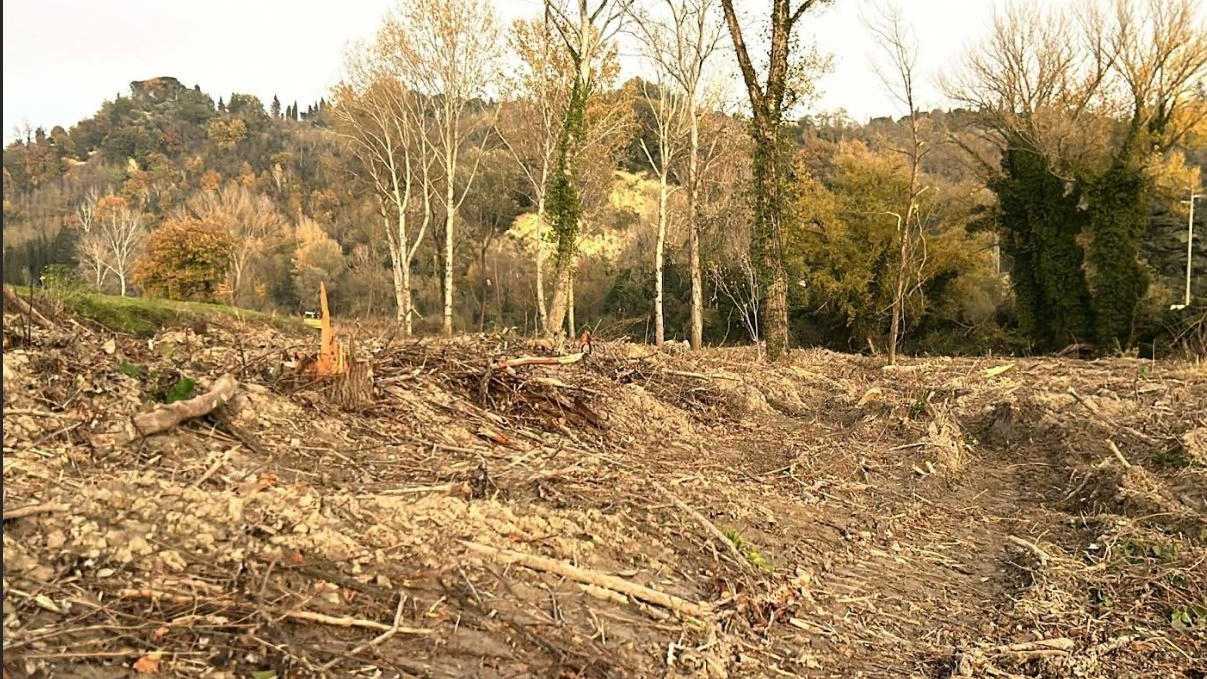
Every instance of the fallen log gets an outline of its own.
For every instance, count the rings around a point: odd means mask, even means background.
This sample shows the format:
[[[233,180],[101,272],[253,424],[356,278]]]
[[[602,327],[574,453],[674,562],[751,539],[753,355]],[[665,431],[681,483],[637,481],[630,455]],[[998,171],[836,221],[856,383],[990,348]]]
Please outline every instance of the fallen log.
[[[19,297],[9,286],[4,286],[3,289],[5,301],[11,304],[17,309],[19,313],[30,319],[35,323],[40,326],[47,329],[51,329],[55,327],[54,323],[48,319],[24,300]]]
[[[712,612],[709,604],[693,602],[646,587],[618,577],[588,570],[557,560],[484,545],[468,541],[461,541],[469,551],[485,556],[502,565],[512,564],[565,577],[579,583],[591,585],[631,597],[635,599],[660,606],[686,617],[707,618]]]
[[[234,396],[237,383],[232,375],[224,374],[208,392],[194,398],[180,401],[162,406],[151,412],[138,415],[134,417],[123,437],[119,437],[119,442],[128,443],[141,438],[166,431],[185,421],[208,414],[227,402]]]

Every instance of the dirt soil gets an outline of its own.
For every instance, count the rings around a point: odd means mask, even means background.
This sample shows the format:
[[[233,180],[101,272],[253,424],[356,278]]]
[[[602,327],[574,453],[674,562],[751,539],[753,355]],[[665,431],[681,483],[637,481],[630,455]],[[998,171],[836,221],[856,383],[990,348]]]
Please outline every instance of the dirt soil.
[[[548,354],[514,337],[485,336],[417,341],[362,330],[357,352],[372,375],[370,398],[353,408],[332,405],[333,387],[298,373],[298,358],[316,350],[317,338],[233,321],[164,330],[151,339],[117,335],[58,316],[53,327],[27,329],[11,315],[4,325],[4,514],[3,629],[5,678],[163,676],[280,679],[287,677],[1207,677],[1207,366],[1137,360],[916,358],[886,369],[877,358],[798,350],[788,364],[768,366],[750,348],[689,352],[602,341],[577,364],[503,368],[501,360]],[[117,443],[133,417],[173,398],[204,392],[227,372],[239,380],[236,397],[211,414],[129,444]]]

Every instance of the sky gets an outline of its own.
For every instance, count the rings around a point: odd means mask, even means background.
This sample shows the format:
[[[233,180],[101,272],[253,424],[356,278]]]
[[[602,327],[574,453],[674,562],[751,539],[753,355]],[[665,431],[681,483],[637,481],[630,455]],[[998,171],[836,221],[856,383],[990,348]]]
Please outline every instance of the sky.
[[[3,139],[12,141],[18,128],[69,126],[95,112],[103,101],[128,92],[131,81],[171,75],[216,97],[241,92],[258,95],[266,104],[277,94],[284,105],[296,100],[304,107],[326,95],[339,78],[344,50],[349,41],[370,36],[394,0],[206,0],[4,0],[3,5]],[[861,22],[861,15],[871,15],[875,0],[837,0],[832,6],[806,17],[803,35],[834,57],[834,69],[819,81],[820,95],[804,112],[844,109],[858,122],[874,116],[904,114],[870,66],[876,47]],[[945,66],[955,61],[984,33],[997,0],[898,0],[918,39],[919,103],[922,109],[945,104],[935,78]],[[542,0],[492,0],[503,20],[540,14]],[[640,59],[630,56],[622,62],[628,76],[641,73]]]

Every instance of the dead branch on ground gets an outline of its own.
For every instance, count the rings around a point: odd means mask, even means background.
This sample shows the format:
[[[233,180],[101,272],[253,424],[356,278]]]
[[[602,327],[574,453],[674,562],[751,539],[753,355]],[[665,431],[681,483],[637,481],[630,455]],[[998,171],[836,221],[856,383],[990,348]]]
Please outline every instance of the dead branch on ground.
[[[208,392],[194,398],[165,405],[151,412],[138,415],[134,417],[121,442],[128,443],[150,435],[166,431],[185,421],[208,414],[231,399],[234,395],[237,383],[231,374],[224,374]]]
[[[711,607],[705,603],[696,603],[643,586],[621,578],[581,568],[552,559],[479,544],[467,541],[462,541],[469,551],[485,556],[500,564],[516,564],[535,570],[562,576],[578,582],[606,589],[667,608],[683,616],[706,618],[711,615]]]
[[[748,560],[731,540],[714,524],[706,517],[673,494],[660,483],[654,482],[654,486],[660,491],[677,507],[686,513],[705,529],[709,533],[723,544],[741,567],[745,570],[749,570],[751,566]]]
[[[30,319],[35,323],[40,326],[47,329],[53,329],[56,325],[38,311],[30,304],[21,298],[8,286],[4,286],[3,289],[5,301],[11,304],[17,309],[19,313]]]
[[[51,502],[47,502],[19,507],[8,510],[4,510],[2,517],[4,521],[15,519],[46,513],[55,513],[68,511],[70,507],[64,504]]]

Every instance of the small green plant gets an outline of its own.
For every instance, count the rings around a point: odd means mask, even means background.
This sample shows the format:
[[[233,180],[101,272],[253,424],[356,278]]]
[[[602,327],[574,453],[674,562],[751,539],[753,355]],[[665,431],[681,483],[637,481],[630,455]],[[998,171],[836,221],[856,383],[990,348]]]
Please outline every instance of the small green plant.
[[[118,371],[123,374],[136,379],[141,379],[143,370],[139,367],[123,360],[117,367]]]
[[[1097,606],[1101,608],[1107,608],[1111,606],[1114,600],[1106,592],[1099,588],[1094,587],[1089,590],[1091,601]]]
[[[1175,560],[1180,552],[1181,547],[1178,543],[1174,542],[1166,546],[1158,545],[1152,545],[1150,548],[1150,554],[1159,561],[1167,562]]]
[[[41,275],[41,281],[47,290],[55,294],[61,295],[79,291],[82,287],[82,283],[73,267],[55,263],[44,268]]]
[[[928,404],[927,404],[926,400],[920,398],[912,403],[909,409],[908,414],[909,419],[914,420],[918,418],[925,413]]]
[[[1207,604],[1195,604],[1187,607],[1173,610],[1170,615],[1170,620],[1171,624],[1174,628],[1183,630],[1207,628]]]
[[[738,531],[731,529],[724,531],[725,536],[746,558],[751,564],[766,572],[772,572],[773,569],[771,565],[758,549],[758,548],[746,541]]]
[[[1132,564],[1139,564],[1149,560],[1168,562],[1175,560],[1180,552],[1181,546],[1174,541],[1168,545],[1152,544],[1148,545],[1130,540],[1125,539],[1118,544],[1118,551]]]
[[[196,395],[196,385],[193,379],[186,376],[182,376],[164,393],[163,403],[171,403],[192,398]]]

